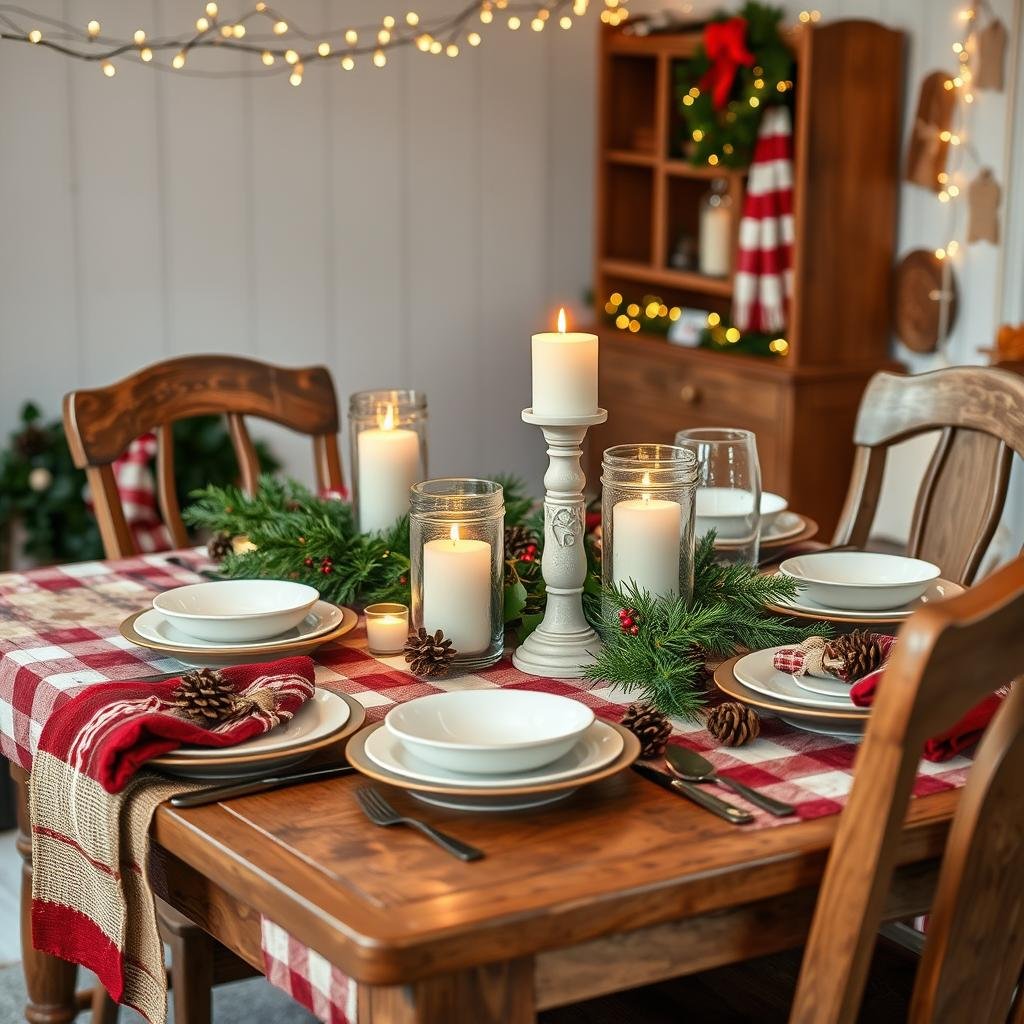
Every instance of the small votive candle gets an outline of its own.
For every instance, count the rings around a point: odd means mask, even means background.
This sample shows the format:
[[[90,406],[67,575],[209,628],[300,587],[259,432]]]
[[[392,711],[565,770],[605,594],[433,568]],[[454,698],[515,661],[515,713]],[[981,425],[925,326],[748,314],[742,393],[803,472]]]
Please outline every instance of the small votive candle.
[[[371,653],[388,655],[400,653],[404,648],[409,632],[409,607],[399,603],[385,603],[370,604],[365,609],[368,646]]]

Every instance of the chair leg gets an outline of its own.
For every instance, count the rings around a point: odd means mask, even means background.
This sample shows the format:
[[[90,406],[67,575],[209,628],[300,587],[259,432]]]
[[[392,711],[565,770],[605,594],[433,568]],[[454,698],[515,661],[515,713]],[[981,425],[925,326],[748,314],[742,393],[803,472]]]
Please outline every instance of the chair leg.
[[[171,949],[171,987],[174,1005],[174,1024],[212,1024],[212,997],[214,962],[214,940],[202,929],[158,899],[157,915],[162,937]]]
[[[119,1007],[110,997],[102,986],[97,984],[92,993],[91,1008],[91,1024],[117,1024]]]

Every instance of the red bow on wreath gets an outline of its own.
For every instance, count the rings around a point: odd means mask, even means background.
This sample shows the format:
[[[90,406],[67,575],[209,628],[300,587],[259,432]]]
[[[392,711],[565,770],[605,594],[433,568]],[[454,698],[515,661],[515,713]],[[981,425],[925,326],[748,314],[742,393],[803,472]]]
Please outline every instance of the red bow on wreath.
[[[747,23],[743,17],[735,17],[724,21],[712,22],[704,28],[704,44],[706,53],[711,65],[699,82],[699,88],[705,91],[710,89],[714,108],[720,110],[726,105],[738,67],[742,65],[752,66],[756,58],[747,50],[745,38]]]

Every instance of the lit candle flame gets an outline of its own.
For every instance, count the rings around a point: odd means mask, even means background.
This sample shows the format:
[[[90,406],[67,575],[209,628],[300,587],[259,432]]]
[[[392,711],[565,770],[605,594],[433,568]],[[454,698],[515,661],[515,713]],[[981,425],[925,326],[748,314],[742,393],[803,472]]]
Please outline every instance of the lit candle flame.
[[[383,416],[379,416],[379,426],[381,430],[390,431],[394,429],[394,405],[387,405]]]
[[[557,321],[558,332],[562,334],[566,334],[566,315],[564,307],[559,310]]]
[[[450,531],[450,538],[453,544],[460,539],[459,530],[458,524],[452,524]]]

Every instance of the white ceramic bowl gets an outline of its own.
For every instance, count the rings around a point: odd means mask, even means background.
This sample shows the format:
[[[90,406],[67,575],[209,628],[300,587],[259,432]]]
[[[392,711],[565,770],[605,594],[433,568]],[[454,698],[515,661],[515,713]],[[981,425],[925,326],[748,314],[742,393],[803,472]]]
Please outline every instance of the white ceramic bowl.
[[[183,586],[157,595],[153,600],[153,607],[177,629],[191,637],[206,641],[231,643],[261,641],[273,637],[297,626],[319,599],[319,591],[308,585],[287,581],[261,580],[223,580]]]
[[[860,611],[873,611],[900,607],[920,597],[931,582],[939,578],[940,569],[932,563],[907,557],[877,553],[847,551],[811,553],[784,560],[779,571],[804,583],[802,594],[826,608]]]
[[[720,539],[739,539],[749,534],[746,520],[752,508],[752,496],[749,491],[725,487],[703,487],[696,490],[696,534],[702,536],[713,528]],[[762,492],[760,506],[760,524],[763,532],[775,518],[788,508],[788,502],[780,496],[769,492]]]
[[[567,753],[595,720],[591,708],[569,698],[535,691],[488,689],[449,692],[418,698],[396,706],[385,717],[385,726],[413,755],[430,764],[460,773],[489,774],[527,771],[550,763]]]

